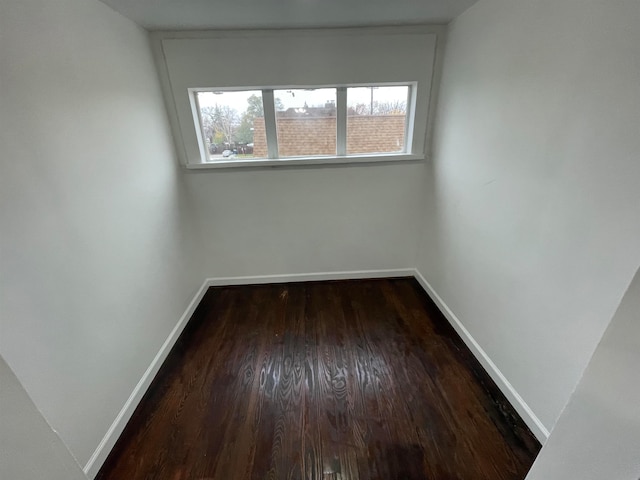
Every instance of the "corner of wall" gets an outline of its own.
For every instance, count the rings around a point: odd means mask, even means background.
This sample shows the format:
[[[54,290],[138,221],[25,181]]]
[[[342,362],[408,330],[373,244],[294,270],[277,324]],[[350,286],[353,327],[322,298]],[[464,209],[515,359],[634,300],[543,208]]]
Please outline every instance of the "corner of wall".
[[[515,409],[539,441],[544,444],[549,436],[549,431],[501,371],[467,329],[461,321],[438,294],[418,269],[415,269],[415,277],[456,331],[461,338]]]

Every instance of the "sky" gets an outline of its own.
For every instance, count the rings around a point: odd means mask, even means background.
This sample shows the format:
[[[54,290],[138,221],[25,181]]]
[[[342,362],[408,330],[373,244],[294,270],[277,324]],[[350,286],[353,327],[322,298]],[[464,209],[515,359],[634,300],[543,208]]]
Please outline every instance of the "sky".
[[[310,90],[302,89],[274,90],[274,96],[282,101],[285,108],[303,108],[306,102],[307,106],[323,106],[329,101],[335,102],[336,98],[335,88],[321,88]],[[252,95],[261,96],[261,90],[254,91],[229,91],[217,93],[209,92],[199,92],[198,96],[201,107],[227,104],[237,110],[240,114],[246,110],[248,98]],[[385,102],[398,100],[407,101],[407,87],[399,86],[391,87],[373,87],[373,102]],[[347,103],[349,107],[360,103],[369,105],[371,101],[372,87],[349,87],[347,93]]]

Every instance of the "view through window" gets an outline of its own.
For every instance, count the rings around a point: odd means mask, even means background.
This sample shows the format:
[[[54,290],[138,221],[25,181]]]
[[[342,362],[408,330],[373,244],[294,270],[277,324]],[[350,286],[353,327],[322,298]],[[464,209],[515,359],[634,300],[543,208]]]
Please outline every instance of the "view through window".
[[[372,86],[368,87],[347,88],[347,155],[360,154],[401,152],[405,151],[405,138],[407,106],[409,91],[409,86]]]
[[[194,91],[205,155],[204,162],[228,161],[248,159],[342,156],[400,153],[406,152],[406,135],[409,97],[412,89],[409,85],[370,85],[354,87],[290,88],[257,90],[219,91]],[[340,121],[340,112],[346,121]]]
[[[258,118],[264,123],[264,111],[262,93],[261,89],[252,91],[196,92],[197,103],[199,110],[199,116],[207,161],[216,161],[235,158],[254,158],[255,130],[255,123]],[[258,133],[258,142],[267,145],[263,127]]]
[[[280,108],[276,108],[276,120],[279,156],[283,157],[336,155],[337,151],[336,108],[336,88],[321,88],[319,89],[299,89],[275,90],[274,95],[279,101]]]

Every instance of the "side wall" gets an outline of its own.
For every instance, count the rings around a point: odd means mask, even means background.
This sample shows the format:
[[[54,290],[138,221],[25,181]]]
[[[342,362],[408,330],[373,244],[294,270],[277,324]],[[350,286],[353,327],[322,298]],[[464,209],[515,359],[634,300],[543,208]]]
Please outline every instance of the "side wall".
[[[417,266],[422,274],[548,429],[553,426],[587,364],[640,261],[640,168],[639,155],[640,94],[639,83],[640,5],[636,0],[543,0],[537,1],[481,0],[450,25],[434,143],[434,158],[425,184],[424,227]]]
[[[69,447],[82,466],[87,462],[206,276],[195,263],[195,240],[189,220],[190,214],[175,156],[157,77],[146,32],[96,0],[25,0],[20,2],[0,0],[0,332],[0,351],[42,414]],[[4,404],[4,388],[0,393],[0,403]]]
[[[0,423],[0,479],[28,479],[69,480],[87,480],[81,468],[64,444],[44,419],[2,357],[0,357],[0,390],[1,394]]]
[[[526,480],[563,480],[571,478],[586,480],[598,480],[606,478],[637,479],[640,475],[640,460],[637,455],[640,450],[640,384],[637,380],[640,361],[640,269],[631,284],[594,354],[582,378],[530,472]]]

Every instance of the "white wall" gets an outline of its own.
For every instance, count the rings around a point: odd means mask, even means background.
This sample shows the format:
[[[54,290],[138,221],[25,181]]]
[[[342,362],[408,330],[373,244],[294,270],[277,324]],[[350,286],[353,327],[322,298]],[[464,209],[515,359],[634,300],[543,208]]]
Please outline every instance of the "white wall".
[[[146,32],[95,0],[25,0],[18,2],[1,0],[0,5],[0,329],[0,351],[46,419],[84,466],[205,277],[191,253],[197,248],[189,220],[189,208],[177,164]]]
[[[640,384],[638,380],[638,366],[640,362],[640,269],[631,284],[594,354],[570,401],[562,413],[548,441],[541,451],[528,476],[527,480],[554,480],[577,479],[588,480],[615,479],[636,479],[640,477]]]
[[[267,87],[342,85],[363,85],[375,83],[416,83],[412,141],[407,139],[408,153],[424,157],[425,138],[438,40],[444,33],[444,26],[404,27],[337,29],[184,32],[155,32],[152,37],[179,154],[184,165],[202,163],[201,148],[196,132],[198,120],[194,119],[192,100],[188,92],[192,88],[221,89],[242,87],[252,89]]]
[[[1,356],[0,359],[0,433],[0,478],[13,479],[87,480],[81,468],[61,440],[46,422]]]
[[[418,230],[417,219],[421,197],[421,165],[415,164],[317,168],[198,172],[187,175],[190,190],[194,197],[205,247],[201,258],[209,277],[283,274],[405,268],[414,266]]]
[[[285,274],[409,268],[414,268],[418,240],[423,166],[420,162],[370,165],[202,171],[187,173],[186,179],[195,204],[204,246],[202,261],[209,277]],[[174,123],[174,132],[185,163],[200,161],[187,88],[228,86],[346,84],[376,82],[418,81],[417,130],[423,132],[414,140],[414,153],[423,154],[430,101],[437,79],[444,27],[428,27],[293,31],[157,33],[153,36],[157,56],[165,82],[165,94]],[[218,68],[231,49],[235,56],[226,62],[229,68]]]
[[[482,0],[452,25],[433,168],[417,164],[221,171],[178,174],[145,33],[95,0],[0,2],[0,350],[39,409],[83,465],[88,459],[205,276],[254,275],[414,267],[419,236],[419,268],[548,428],[552,426],[583,370],[640,259],[639,234],[640,177],[638,124],[640,64],[636,61],[640,19],[637,1],[564,0],[529,2]]]
[[[635,0],[541,0],[537,1],[481,0],[450,25],[434,143],[434,159],[425,184],[424,227],[418,262],[419,269],[548,429],[553,426],[602,335],[640,261],[640,163],[637,158],[640,151],[640,56],[640,4]]]

